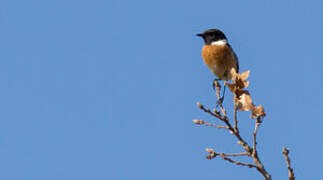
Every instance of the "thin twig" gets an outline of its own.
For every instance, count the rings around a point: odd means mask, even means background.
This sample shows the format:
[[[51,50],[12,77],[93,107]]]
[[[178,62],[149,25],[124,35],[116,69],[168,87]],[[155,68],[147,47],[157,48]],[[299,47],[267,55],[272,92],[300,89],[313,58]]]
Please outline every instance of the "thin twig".
[[[239,153],[233,153],[229,154],[225,153],[217,153],[220,155],[221,154],[225,156],[232,157],[245,156],[249,156],[249,153],[243,152]]]
[[[252,158],[256,165],[256,169],[263,175],[266,180],[271,180],[271,176],[265,169],[263,165],[258,156],[256,149],[250,147],[246,142],[240,135],[239,131],[237,132],[234,131],[234,129],[231,124],[226,117],[224,117],[219,114],[211,112],[209,109],[207,109],[202,105],[198,103],[198,105],[201,109],[224,122],[227,126],[229,131],[232,132],[233,136],[234,134],[238,140],[238,143],[245,149],[246,153],[248,153],[251,158],[252,156]],[[255,146],[256,142],[256,135],[258,131],[258,128],[261,122],[259,118],[258,118],[256,122],[256,124],[254,134],[254,147],[257,147]]]
[[[265,169],[263,165],[258,156],[257,147],[256,149],[257,143],[256,138],[259,126],[260,126],[261,122],[261,117],[258,117],[255,123],[255,128],[253,134],[253,145],[252,154],[251,156],[256,165],[257,170],[264,176],[266,180],[271,180],[271,176]]]
[[[202,125],[214,127],[222,129],[227,129],[229,128],[225,126],[221,126],[216,124],[206,122],[202,120],[196,119],[194,119],[193,122],[198,125]]]
[[[216,88],[216,95],[218,99],[218,104],[224,116],[226,117],[226,112],[224,108],[223,107],[222,101],[220,95],[220,91],[221,87],[220,83],[216,80],[214,81],[214,85]]]
[[[216,81],[214,81],[217,93],[217,96],[219,100],[219,104],[218,104],[223,114],[222,116],[220,112],[216,110],[213,112],[209,109],[206,108],[202,105],[198,103],[199,108],[222,121],[226,124],[226,129],[238,139],[238,144],[239,144],[244,148],[246,155],[251,157],[253,160],[255,164],[246,164],[239,161],[234,160],[230,158],[223,153],[216,153],[211,151],[210,155],[206,158],[211,159],[219,155],[225,160],[238,165],[245,166],[252,168],[256,168],[263,176],[266,180],[271,180],[271,176],[265,169],[263,165],[258,156],[257,148],[256,147],[257,143],[256,138],[259,126],[260,126],[261,122],[260,116],[256,121],[255,128],[253,135],[253,148],[251,148],[247,142],[242,138],[239,132],[238,125],[236,103],[237,98],[235,95],[234,100],[234,126],[232,126],[228,119],[226,115],[226,112],[222,105],[222,103],[220,100],[220,88],[221,88],[220,84]]]
[[[246,152],[252,153],[251,152],[251,147],[247,144],[245,140],[243,140],[239,133],[235,132],[234,129],[231,124],[228,120],[227,117],[223,116],[219,113],[215,113],[211,112],[211,110],[204,107],[202,104],[198,103],[197,102],[198,107],[204,111],[205,112],[206,112],[222,121],[227,125],[228,129],[231,133],[235,135],[238,140],[239,144],[242,145]]]
[[[197,102],[198,107],[204,111],[205,112],[217,118],[222,121],[226,121],[227,118],[223,116],[218,112],[214,112],[214,114],[210,109],[206,109],[202,104],[198,103]]]
[[[252,164],[243,163],[239,161],[235,160],[232,159],[226,156],[225,154],[221,153],[217,155],[221,156],[224,160],[225,160],[229,162],[233,163],[237,165],[244,166],[251,168],[256,168],[256,166]]]
[[[258,130],[259,127],[261,123],[260,118],[261,117],[258,117],[255,124],[255,128],[253,134],[253,150],[252,154],[256,153],[256,149],[257,143],[256,138]]]
[[[226,126],[222,126],[210,123],[205,122],[204,125],[207,126],[215,127],[221,129],[228,129],[228,127]]]
[[[237,106],[236,101],[237,97],[236,99],[236,94],[234,94],[234,131],[235,129],[236,133],[239,133],[238,125],[237,116]]]
[[[289,155],[289,150],[287,148],[283,147],[283,152],[282,152],[287,163],[288,172],[289,172],[288,174],[289,180],[295,180],[295,177],[293,169],[291,167],[290,163],[290,159],[288,155]]]

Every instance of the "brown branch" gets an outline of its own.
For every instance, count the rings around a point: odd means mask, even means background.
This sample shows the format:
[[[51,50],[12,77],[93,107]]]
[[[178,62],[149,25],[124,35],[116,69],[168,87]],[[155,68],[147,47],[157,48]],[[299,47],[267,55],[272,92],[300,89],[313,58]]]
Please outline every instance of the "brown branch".
[[[287,163],[288,172],[289,172],[288,174],[289,180],[295,180],[295,176],[292,168],[291,167],[290,163],[290,159],[288,155],[289,155],[289,150],[287,148],[283,147],[283,151],[282,152]]]
[[[217,153],[220,155],[221,154],[225,156],[233,157],[242,156],[249,156],[249,153],[243,152],[239,153],[233,153],[229,154],[223,153]]]
[[[265,178],[266,179],[270,180],[271,178],[270,174],[268,174],[258,156],[257,147],[256,149],[257,143],[256,138],[258,130],[259,127],[261,123],[261,119],[260,118],[262,117],[258,117],[255,123],[255,128],[253,134],[253,145],[252,152],[251,156],[257,167],[257,169]]]
[[[250,168],[256,168],[256,166],[252,164],[249,164],[245,163],[235,160],[234,160],[228,157],[234,157],[249,156],[249,153],[244,152],[238,153],[233,153],[229,154],[223,153],[217,153],[211,148],[206,148],[206,150],[209,154],[206,158],[211,160],[212,159],[216,157],[216,156],[220,156],[223,159],[229,162],[233,163],[237,165],[244,166],[246,166]]]
[[[249,91],[245,90],[249,85],[249,81],[246,81],[249,75],[249,71],[238,74],[233,70],[231,70],[233,83],[223,84],[229,87],[230,91],[234,94],[234,120],[230,123],[225,110],[222,103],[223,100],[220,96],[221,87],[220,83],[216,79],[214,82],[214,88],[216,89],[217,105],[213,112],[205,107],[199,103],[197,104],[200,109],[214,117],[225,123],[225,126],[221,126],[216,124],[208,123],[201,120],[193,120],[195,124],[215,127],[228,130],[231,134],[237,138],[239,146],[240,144],[245,152],[228,154],[226,153],[217,153],[212,149],[207,148],[206,151],[210,154],[205,158],[212,159],[218,156],[227,161],[234,164],[241,166],[245,166],[250,168],[254,168],[267,180],[271,180],[271,176],[266,170],[258,155],[257,146],[257,136],[258,130],[262,122],[262,118],[266,115],[263,108],[260,104],[257,108],[253,103]],[[252,111],[251,119],[256,119],[255,123],[255,127],[253,132],[252,137],[253,142],[249,144],[241,137],[238,126],[238,118],[237,111]],[[287,163],[287,166],[289,174],[289,180],[295,180],[293,169],[291,168],[289,156],[289,150],[283,147],[283,154]],[[253,160],[253,164],[249,164],[230,158],[231,157],[240,157],[242,156],[248,156]]]
[[[209,126],[218,128],[223,129],[227,129],[229,128],[225,126],[215,125],[217,124],[207,123],[206,121],[205,126]]]
[[[193,120],[193,121],[195,124],[208,126],[215,127],[221,129],[227,129],[229,128],[225,126],[221,126],[216,124],[209,123],[202,120],[196,119]]]
[[[236,133],[239,133],[238,125],[237,116],[237,109],[236,98],[236,94],[234,94],[234,131],[235,129]]]
[[[258,156],[258,154],[256,150],[255,153],[252,154],[252,158],[256,165],[257,170],[263,175],[266,180],[271,180],[271,176],[265,169],[263,165]]]
[[[256,140],[258,129],[261,123],[261,119],[257,117],[255,128],[253,135],[253,148],[251,148],[248,144],[241,136],[239,132],[238,125],[237,117],[236,112],[237,114],[236,103],[235,104],[237,96],[234,97],[234,108],[235,106],[234,113],[234,128],[231,124],[228,119],[226,115],[226,112],[222,105],[222,103],[220,99],[220,88],[221,88],[220,84],[216,81],[215,80],[215,85],[217,93],[217,97],[219,101],[219,106],[223,114],[222,116],[219,111],[215,110],[213,113],[210,109],[205,108],[204,106],[199,103],[197,104],[199,108],[222,121],[226,124],[227,128],[226,129],[238,139],[238,144],[239,144],[244,148],[245,152],[246,153],[252,158],[255,164],[255,165],[250,166],[250,164],[245,164],[235,160],[233,160],[229,158],[222,153],[223,154],[218,154],[214,153],[207,156],[208,159],[212,159],[218,155],[220,155],[223,159],[235,164],[243,166],[254,167],[261,173],[266,180],[271,180],[271,176],[265,169],[258,155],[256,148],[257,143]]]
[[[234,130],[233,133],[237,138],[240,145],[242,145],[246,152],[250,154],[248,155],[251,156],[253,160],[256,165],[256,169],[263,175],[266,180],[271,180],[271,176],[265,169],[263,165],[258,156],[258,154],[256,148],[256,136],[258,129],[258,128],[260,124],[257,118],[256,125],[254,135],[254,147],[252,150],[250,147],[242,138],[239,133],[239,131],[235,132]],[[225,121],[230,129],[232,129],[232,127],[228,121]]]
[[[227,161],[233,163],[237,165],[244,166],[251,168],[256,168],[256,166],[252,164],[243,163],[239,161],[235,160],[232,159],[226,156],[225,154],[221,153],[219,154],[218,155],[222,158]]]
[[[205,112],[211,115],[212,116],[213,116],[217,118],[222,121],[226,121],[227,118],[226,117],[221,115],[218,111],[213,112],[209,109],[206,109],[202,104],[198,103],[197,102],[197,106]]]
[[[202,104],[198,103],[197,102],[198,107],[209,114],[217,118],[222,121],[226,124],[228,128],[227,128],[230,132],[231,133],[236,136],[237,139],[239,144],[242,145],[246,152],[250,153],[251,155],[251,147],[247,144],[245,140],[243,140],[239,133],[240,132],[235,132],[233,127],[232,126],[230,122],[229,122],[227,117],[223,116],[217,111],[214,112],[216,113],[211,112],[211,110],[204,107]]]
[[[223,107],[222,100],[220,96],[220,92],[221,86],[219,82],[217,81],[219,80],[215,80],[214,83],[214,85],[216,89],[216,95],[218,99],[218,104],[224,116],[226,117],[226,112],[224,108]]]
[[[255,128],[253,134],[253,150],[252,154],[256,153],[256,149],[257,143],[256,138],[258,130],[259,127],[261,123],[260,118],[261,117],[258,117],[255,124]]]
[[[226,121],[224,121],[228,127],[228,131],[229,129],[231,134],[232,133],[238,140],[238,144],[240,144],[245,150],[247,152],[251,154],[251,148],[247,143],[240,135],[239,131],[235,131],[231,124],[227,119]]]

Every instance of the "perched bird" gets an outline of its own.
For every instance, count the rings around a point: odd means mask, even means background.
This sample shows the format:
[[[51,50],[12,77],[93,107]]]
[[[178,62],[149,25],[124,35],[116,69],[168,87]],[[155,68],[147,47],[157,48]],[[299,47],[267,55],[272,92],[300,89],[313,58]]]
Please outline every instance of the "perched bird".
[[[208,67],[213,74],[218,77],[213,81],[222,80],[226,80],[224,81],[232,80],[231,69],[233,68],[238,74],[239,70],[239,66],[238,59],[235,53],[228,42],[227,38],[221,30],[217,29],[210,29],[196,35],[203,38],[205,44],[202,49],[202,55],[204,62]],[[224,90],[222,100],[223,100],[225,89]],[[213,89],[214,87],[214,81],[213,83]]]
[[[200,34],[196,35],[202,37],[205,43],[205,44],[202,49],[202,55],[204,62],[213,73],[217,76],[219,80],[232,80],[232,78],[230,72],[232,68],[237,72],[239,72],[239,66],[238,59],[236,55],[228,42],[227,38],[226,37],[223,32],[217,29],[209,29]]]

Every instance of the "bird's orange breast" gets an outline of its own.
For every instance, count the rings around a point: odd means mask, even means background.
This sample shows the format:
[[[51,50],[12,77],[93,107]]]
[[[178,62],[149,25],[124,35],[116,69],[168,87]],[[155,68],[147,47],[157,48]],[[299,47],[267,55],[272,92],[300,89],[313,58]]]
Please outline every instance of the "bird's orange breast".
[[[230,72],[233,67],[237,72],[237,60],[230,46],[226,45],[205,45],[202,50],[202,55],[204,62],[209,68],[218,78],[226,80],[231,80],[231,77]]]

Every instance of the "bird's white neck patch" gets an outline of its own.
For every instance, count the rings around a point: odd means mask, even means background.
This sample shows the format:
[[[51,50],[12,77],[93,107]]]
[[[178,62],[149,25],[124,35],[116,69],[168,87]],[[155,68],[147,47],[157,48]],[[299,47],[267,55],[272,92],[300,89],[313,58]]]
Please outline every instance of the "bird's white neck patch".
[[[222,46],[227,44],[227,40],[224,39],[222,40],[215,41],[211,43],[212,47],[214,45]]]

